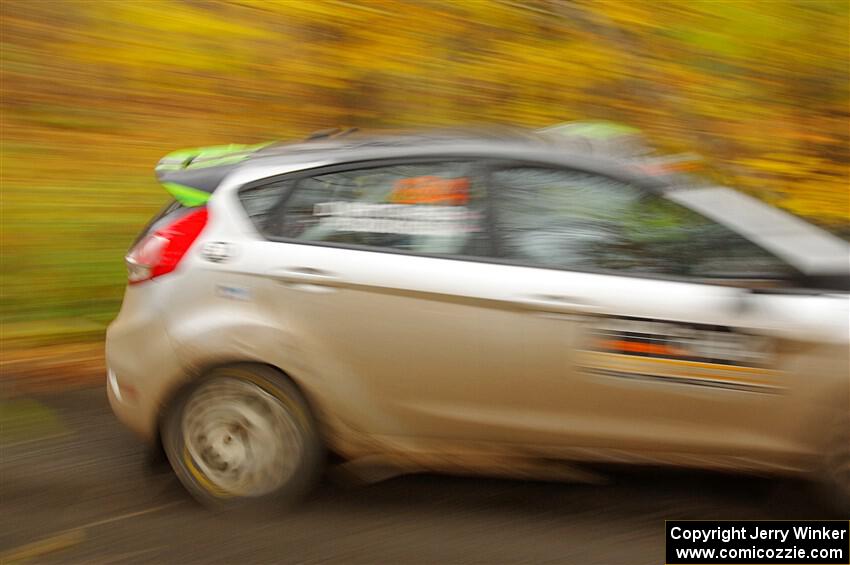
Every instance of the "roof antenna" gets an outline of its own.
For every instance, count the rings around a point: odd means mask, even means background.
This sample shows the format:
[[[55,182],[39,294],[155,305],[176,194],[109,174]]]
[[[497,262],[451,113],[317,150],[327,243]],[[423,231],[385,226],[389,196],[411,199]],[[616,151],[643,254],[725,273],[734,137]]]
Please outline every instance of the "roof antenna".
[[[340,133],[342,130],[337,127],[336,128],[332,128],[321,130],[316,131],[310,134],[304,141],[310,141],[318,139],[328,138]]]
[[[356,132],[360,129],[356,127],[351,127],[343,129],[339,127],[315,131],[303,141],[310,141],[320,139],[339,137],[343,137]]]

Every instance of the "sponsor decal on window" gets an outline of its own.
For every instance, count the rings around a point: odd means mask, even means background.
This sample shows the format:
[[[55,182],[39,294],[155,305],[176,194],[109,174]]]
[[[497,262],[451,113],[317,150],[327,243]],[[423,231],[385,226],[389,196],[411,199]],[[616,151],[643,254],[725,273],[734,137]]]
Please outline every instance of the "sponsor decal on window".
[[[437,204],[464,205],[469,201],[469,180],[465,178],[448,179],[436,176],[422,176],[402,179],[395,183],[390,199],[391,202],[399,204]]]
[[[463,206],[442,206],[438,205],[418,206],[403,204],[380,204],[338,201],[314,204],[313,215],[320,218],[319,225],[325,228],[336,231],[407,234],[414,235],[455,235],[478,230],[478,214]]]

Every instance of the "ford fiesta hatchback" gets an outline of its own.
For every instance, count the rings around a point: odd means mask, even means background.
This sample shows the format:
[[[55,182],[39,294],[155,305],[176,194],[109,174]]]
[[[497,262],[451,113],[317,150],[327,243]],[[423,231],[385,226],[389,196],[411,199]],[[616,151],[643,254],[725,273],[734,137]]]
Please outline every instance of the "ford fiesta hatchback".
[[[210,148],[170,154],[157,165],[158,179],[175,198],[144,230],[126,257],[129,279],[122,309],[107,333],[108,395],[117,417],[149,443],[161,443],[180,481],[200,501],[223,508],[263,500],[294,501],[320,476],[326,452],[346,461],[417,470],[551,476],[577,462],[631,462],[815,475],[845,495],[850,491],[850,372],[848,368],[850,252],[846,242],[735,190],[667,173],[647,160],[583,151],[565,135],[448,132],[404,135],[328,135],[300,143]]]

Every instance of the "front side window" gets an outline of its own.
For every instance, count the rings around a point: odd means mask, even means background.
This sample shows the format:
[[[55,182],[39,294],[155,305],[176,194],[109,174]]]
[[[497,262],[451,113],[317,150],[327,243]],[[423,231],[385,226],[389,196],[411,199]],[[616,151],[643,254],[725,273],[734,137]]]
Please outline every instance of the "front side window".
[[[599,175],[576,171],[528,167],[499,170],[492,174],[496,206],[496,221],[501,256],[540,267],[580,270],[600,270],[639,274],[653,274],[703,278],[785,278],[792,274],[791,269],[767,252],[727,228],[657,194]]]
[[[276,236],[310,242],[344,244],[401,250],[424,254],[467,255],[481,254],[486,244],[484,226],[485,209],[482,188],[472,177],[470,162],[442,162],[383,166],[325,173],[299,180],[284,206],[281,224]]]

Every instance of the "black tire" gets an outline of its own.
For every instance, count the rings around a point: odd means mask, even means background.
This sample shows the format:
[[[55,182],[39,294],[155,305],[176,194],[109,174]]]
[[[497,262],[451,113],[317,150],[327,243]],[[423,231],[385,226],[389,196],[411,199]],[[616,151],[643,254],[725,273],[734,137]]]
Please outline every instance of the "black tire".
[[[181,392],[170,405],[162,420],[161,433],[163,447],[169,462],[179,480],[192,496],[206,506],[218,510],[287,508],[302,499],[321,477],[325,455],[315,421],[302,394],[283,374],[268,366],[248,363],[240,363],[213,369]]]

